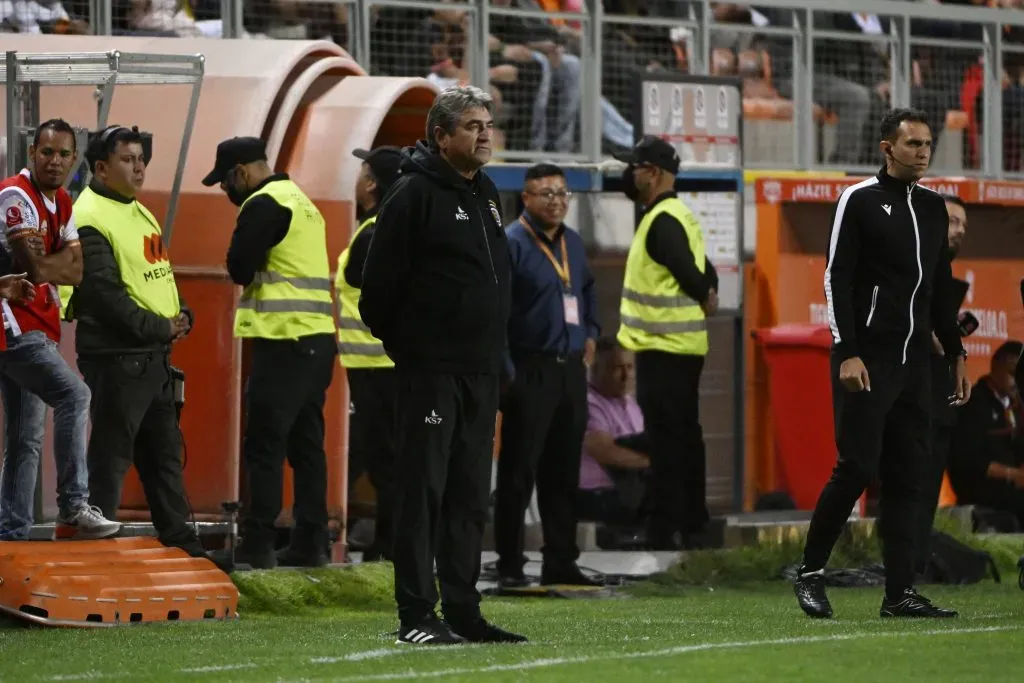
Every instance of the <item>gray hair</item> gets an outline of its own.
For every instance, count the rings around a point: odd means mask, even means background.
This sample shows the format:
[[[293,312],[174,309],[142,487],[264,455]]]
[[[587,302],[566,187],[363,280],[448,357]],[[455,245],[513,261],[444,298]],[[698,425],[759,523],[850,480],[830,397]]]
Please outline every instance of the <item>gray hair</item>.
[[[454,133],[456,127],[462,116],[467,110],[482,107],[493,115],[493,98],[489,93],[475,86],[456,86],[447,89],[439,94],[428,112],[426,126],[426,136],[429,148],[437,152],[438,146],[434,134],[435,128],[439,127],[450,135]]]

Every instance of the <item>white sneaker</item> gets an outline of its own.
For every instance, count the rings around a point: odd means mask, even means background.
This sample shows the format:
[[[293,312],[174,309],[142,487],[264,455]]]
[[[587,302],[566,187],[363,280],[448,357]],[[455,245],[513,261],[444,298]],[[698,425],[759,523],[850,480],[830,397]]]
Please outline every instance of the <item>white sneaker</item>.
[[[68,518],[58,518],[54,533],[53,540],[93,540],[106,538],[116,534],[121,530],[122,524],[106,519],[99,508],[95,506],[85,506],[75,510]]]

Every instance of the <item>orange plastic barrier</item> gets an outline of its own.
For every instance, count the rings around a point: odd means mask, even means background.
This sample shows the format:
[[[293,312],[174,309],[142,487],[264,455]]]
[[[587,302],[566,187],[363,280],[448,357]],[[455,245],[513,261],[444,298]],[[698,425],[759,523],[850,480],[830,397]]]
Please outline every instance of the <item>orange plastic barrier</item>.
[[[757,233],[755,261],[747,271],[745,324],[750,330],[794,323],[827,323],[823,279],[832,210],[843,189],[864,179],[858,177],[832,178],[807,174],[803,177],[759,177],[755,183]],[[974,379],[987,372],[990,356],[999,345],[1010,339],[1024,339],[1024,316],[1020,308],[1019,283],[1024,274],[1024,245],[1018,237],[1024,230],[1024,183],[953,178],[926,178],[922,183],[941,193],[956,195],[968,204],[968,233],[958,258],[953,263],[954,275],[972,284],[963,307],[975,313],[982,325],[967,341],[969,375]],[[759,494],[779,488],[779,473],[776,466],[773,415],[793,407],[773,404],[765,359],[750,346],[747,350],[747,480],[746,504],[751,507]]]
[[[183,550],[162,546],[156,539],[140,537],[97,541],[53,542],[0,542],[0,610],[14,617],[49,626],[103,627],[142,622],[224,620],[237,617],[238,591],[228,576],[207,559],[190,557]]]

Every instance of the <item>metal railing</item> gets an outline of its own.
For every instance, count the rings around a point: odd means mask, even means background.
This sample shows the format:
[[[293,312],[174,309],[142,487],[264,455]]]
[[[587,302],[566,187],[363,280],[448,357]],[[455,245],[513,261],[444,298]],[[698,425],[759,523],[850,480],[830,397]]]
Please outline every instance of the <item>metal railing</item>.
[[[111,0],[65,0],[66,9],[95,33],[334,39],[374,74],[429,77],[439,83],[466,82],[494,90],[499,97],[505,159],[544,158],[596,161],[632,135],[630,85],[637,71],[658,68],[700,74],[737,75],[744,79],[746,165],[756,167],[860,170],[875,166],[877,115],[888,106],[919,106],[933,115],[939,133],[936,171],[995,177],[1024,176],[1024,113],[1018,103],[1024,102],[1024,11],[886,0],[859,0],[860,16],[838,11],[831,0],[757,0],[757,11],[748,15],[707,0],[647,0],[648,16],[628,15],[617,0],[583,0],[578,12],[546,12],[528,0],[330,0],[298,3],[291,0],[190,0],[190,11],[172,16],[114,17]],[[538,43],[552,38],[561,48],[522,46],[533,41],[526,26],[535,27]]]

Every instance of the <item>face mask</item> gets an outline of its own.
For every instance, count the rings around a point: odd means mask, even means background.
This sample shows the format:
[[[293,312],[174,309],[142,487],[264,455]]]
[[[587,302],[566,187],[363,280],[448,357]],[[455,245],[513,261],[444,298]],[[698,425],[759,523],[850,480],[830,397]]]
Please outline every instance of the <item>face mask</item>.
[[[244,190],[240,190],[233,185],[228,185],[226,192],[228,198],[233,204],[240,207],[243,203],[250,195],[252,191]]]
[[[629,165],[623,172],[622,177],[622,182],[623,184],[622,191],[631,201],[636,202],[638,201],[639,193],[635,181],[635,168],[633,165]]]

